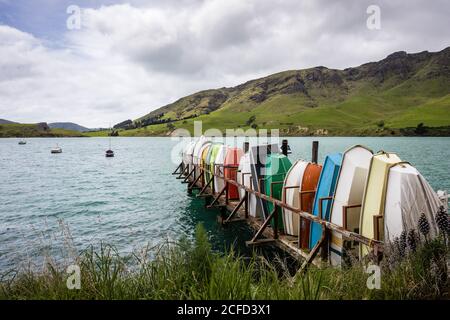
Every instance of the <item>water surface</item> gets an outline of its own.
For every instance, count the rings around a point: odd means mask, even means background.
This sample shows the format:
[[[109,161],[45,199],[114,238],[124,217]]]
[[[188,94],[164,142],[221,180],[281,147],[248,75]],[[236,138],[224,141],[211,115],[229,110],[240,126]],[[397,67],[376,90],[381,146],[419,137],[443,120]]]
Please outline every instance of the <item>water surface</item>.
[[[43,257],[50,252],[56,256],[65,254],[65,240],[72,238],[77,249],[81,250],[92,244],[97,244],[101,241],[115,245],[121,252],[128,253],[147,245],[153,246],[166,239],[176,239],[182,235],[191,236],[197,223],[201,222],[206,226],[215,248],[221,251],[224,245],[237,241],[240,247],[251,236],[244,223],[224,229],[216,223],[217,210],[205,210],[202,200],[186,194],[186,184],[182,184],[170,174],[175,169],[177,160],[172,160],[172,149],[179,143],[168,138],[112,138],[112,147],[116,154],[116,158],[105,158],[104,153],[108,146],[108,138],[88,138],[28,139],[27,145],[19,146],[18,139],[0,139],[0,273],[21,263],[33,262],[39,266]],[[342,151],[354,144],[363,144],[375,150],[396,151],[402,159],[411,162],[426,178],[435,189],[450,189],[450,138],[320,138],[319,157],[320,162],[328,152]],[[311,138],[289,138],[289,143],[293,152],[290,156],[292,161],[298,158],[311,159]],[[62,154],[49,154],[56,142],[64,149]],[[61,222],[69,227],[71,237],[61,228]]]

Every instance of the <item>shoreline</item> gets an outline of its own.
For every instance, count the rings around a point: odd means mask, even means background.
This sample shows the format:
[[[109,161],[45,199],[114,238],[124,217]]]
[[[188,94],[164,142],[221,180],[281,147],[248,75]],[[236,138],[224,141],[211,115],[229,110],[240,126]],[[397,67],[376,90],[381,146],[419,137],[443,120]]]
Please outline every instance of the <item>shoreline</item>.
[[[411,138],[415,137],[430,138],[449,138],[450,134],[448,135],[293,135],[283,134],[278,137],[303,138],[399,138],[406,137]],[[78,136],[0,136],[0,139],[22,139],[53,138],[57,139],[58,138],[109,138],[109,136],[101,135],[82,135]],[[170,138],[174,136],[169,135],[120,135],[118,136],[113,136],[110,138]],[[256,136],[236,135],[235,137],[270,137],[270,135],[264,136]],[[189,136],[192,138],[201,136]],[[226,138],[224,135],[222,138]]]

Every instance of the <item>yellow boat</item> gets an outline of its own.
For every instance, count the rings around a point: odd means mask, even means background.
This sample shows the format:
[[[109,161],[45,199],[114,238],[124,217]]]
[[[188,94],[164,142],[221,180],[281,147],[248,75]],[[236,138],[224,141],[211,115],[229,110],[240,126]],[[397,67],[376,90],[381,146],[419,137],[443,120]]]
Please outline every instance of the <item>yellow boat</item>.
[[[205,171],[203,171],[203,174],[205,174],[206,170],[208,170],[209,164],[207,161],[207,157],[209,150],[212,145],[212,143],[207,143],[203,149],[202,152],[200,161],[200,165]]]
[[[360,223],[360,234],[368,238],[373,239],[380,240],[384,239],[384,226],[383,219],[385,205],[386,189],[389,171],[391,167],[401,162],[401,159],[394,153],[388,153],[382,151],[372,157],[367,181],[362,204]],[[360,245],[360,257],[366,256],[369,251],[368,247],[364,245]]]

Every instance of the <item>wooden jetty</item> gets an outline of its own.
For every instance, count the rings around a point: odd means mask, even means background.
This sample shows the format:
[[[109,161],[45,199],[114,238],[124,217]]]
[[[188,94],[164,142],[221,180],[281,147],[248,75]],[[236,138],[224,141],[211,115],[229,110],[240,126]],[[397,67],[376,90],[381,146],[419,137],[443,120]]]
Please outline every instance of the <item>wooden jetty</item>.
[[[214,169],[208,165],[202,166],[192,165],[191,171],[182,162],[172,174],[188,185],[187,190],[189,194],[198,189],[197,197],[205,198],[205,207],[210,208],[221,208],[221,214],[217,220],[224,225],[236,222],[246,222],[255,232],[253,238],[245,242],[249,246],[273,244],[302,262],[301,271],[305,270],[310,263],[319,266],[327,265],[329,258],[329,245],[331,231],[340,233],[344,239],[368,246],[372,252],[370,256],[377,264],[382,257],[383,247],[383,242],[374,239],[370,239],[314,215],[291,206],[280,200],[271,197],[257,190],[252,189],[222,175],[217,175],[217,164]],[[305,219],[316,222],[322,226],[322,237],[312,250],[299,249],[299,237],[284,234],[282,230],[278,230],[278,216],[284,208]],[[273,209],[266,220],[250,216],[248,209],[248,201],[250,193],[263,200],[273,204]],[[228,185],[233,185],[240,189],[245,191],[245,196],[240,200],[231,200],[228,193]],[[214,192],[210,186],[215,176],[225,181],[225,186],[219,192]],[[318,141],[312,141],[312,163],[318,163]],[[287,155],[288,149],[288,141],[284,139],[281,148],[283,154]],[[234,166],[222,166],[222,169],[228,168],[238,172],[238,168]],[[209,181],[205,181],[205,172],[209,173],[211,177]],[[248,141],[244,145],[244,150],[248,151]],[[270,223],[273,218],[274,226],[272,227]],[[196,176],[197,170],[201,174]]]

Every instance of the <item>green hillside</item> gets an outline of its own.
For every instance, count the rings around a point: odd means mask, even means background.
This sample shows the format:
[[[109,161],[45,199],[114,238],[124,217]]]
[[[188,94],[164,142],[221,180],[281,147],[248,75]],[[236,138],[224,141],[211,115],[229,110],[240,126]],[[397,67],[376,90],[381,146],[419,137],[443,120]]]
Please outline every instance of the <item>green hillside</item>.
[[[143,135],[165,135],[177,128],[185,128],[192,131],[194,121],[203,121],[203,129],[216,128],[223,131],[227,128],[280,128],[283,135],[396,135],[422,133],[433,135],[450,135],[450,48],[435,53],[425,52],[411,54],[396,52],[378,62],[367,63],[358,67],[339,70],[320,67],[282,72],[247,82],[236,87],[202,91],[180,99],[173,103],[158,109],[136,120],[119,134],[124,136]],[[421,131],[414,130],[421,122],[427,130]]]
[[[52,129],[48,127],[46,123],[30,124],[15,124],[0,124],[0,138],[11,137],[81,137],[86,136],[79,132],[61,129]]]

